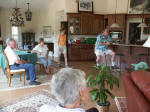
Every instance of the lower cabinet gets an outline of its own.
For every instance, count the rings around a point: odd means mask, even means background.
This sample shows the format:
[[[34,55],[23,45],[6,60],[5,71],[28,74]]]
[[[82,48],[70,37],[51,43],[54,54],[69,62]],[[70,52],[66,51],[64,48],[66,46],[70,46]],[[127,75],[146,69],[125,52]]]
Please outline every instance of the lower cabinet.
[[[89,61],[87,60],[91,61],[89,60],[95,60],[96,58],[95,54],[94,53],[94,45],[92,44],[72,44],[68,45],[68,52],[69,56],[68,56],[70,61]]]

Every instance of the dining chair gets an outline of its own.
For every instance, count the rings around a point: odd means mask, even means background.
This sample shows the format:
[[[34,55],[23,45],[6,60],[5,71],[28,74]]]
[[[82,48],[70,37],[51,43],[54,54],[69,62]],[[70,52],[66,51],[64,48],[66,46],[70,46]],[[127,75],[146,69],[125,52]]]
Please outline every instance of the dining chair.
[[[40,72],[43,72],[41,73],[45,72],[45,70],[44,66],[41,62],[37,61],[36,63],[40,68]]]
[[[11,81],[12,75],[18,75],[19,73],[20,77],[20,82],[21,80],[21,76],[23,73],[24,84],[25,86],[25,82],[26,78],[24,77],[26,77],[26,73],[25,69],[24,69],[10,70],[9,62],[7,57],[4,51],[2,49],[1,51],[4,56],[6,63],[6,69],[8,80],[9,88],[11,84]]]

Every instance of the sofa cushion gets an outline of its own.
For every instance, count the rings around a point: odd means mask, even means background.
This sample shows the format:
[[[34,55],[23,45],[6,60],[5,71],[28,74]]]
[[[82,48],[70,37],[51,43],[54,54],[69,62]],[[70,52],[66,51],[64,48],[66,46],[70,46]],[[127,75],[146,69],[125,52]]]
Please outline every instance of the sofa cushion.
[[[150,112],[150,103],[144,95],[138,88],[134,83],[131,78],[130,76],[132,75],[126,73],[126,74],[123,75],[123,81],[125,89],[126,96],[127,98],[127,102],[128,112]]]
[[[137,86],[149,101],[150,101],[150,72],[138,70],[139,71],[136,71],[132,72],[131,77],[136,86]]]

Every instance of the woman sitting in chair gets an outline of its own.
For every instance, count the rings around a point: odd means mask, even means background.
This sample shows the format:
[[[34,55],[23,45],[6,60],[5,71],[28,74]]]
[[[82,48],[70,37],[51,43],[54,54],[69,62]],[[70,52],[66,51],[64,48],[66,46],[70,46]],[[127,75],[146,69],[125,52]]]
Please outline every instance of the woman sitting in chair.
[[[45,70],[48,75],[50,71],[49,67],[50,68],[51,63],[48,57],[49,49],[48,51],[47,45],[44,44],[44,39],[42,38],[39,39],[39,44],[34,47],[36,48],[33,48],[32,52],[33,52],[37,53],[37,57],[38,57],[37,61],[43,64],[45,69]]]

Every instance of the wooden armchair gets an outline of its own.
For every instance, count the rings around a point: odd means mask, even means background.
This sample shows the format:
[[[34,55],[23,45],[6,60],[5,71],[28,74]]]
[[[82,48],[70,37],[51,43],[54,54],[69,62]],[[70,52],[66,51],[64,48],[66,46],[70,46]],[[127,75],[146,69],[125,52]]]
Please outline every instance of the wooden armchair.
[[[2,49],[1,52],[3,53],[6,63],[6,69],[8,80],[9,88],[11,84],[11,79],[12,75],[18,75],[19,73],[20,77],[20,82],[21,80],[21,76],[23,73],[24,84],[25,86],[25,82],[26,78],[25,79],[26,74],[25,69],[24,69],[10,70],[9,62],[7,57],[4,51]]]

